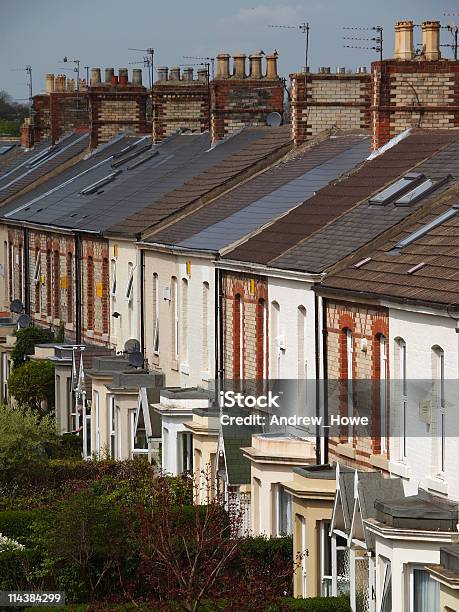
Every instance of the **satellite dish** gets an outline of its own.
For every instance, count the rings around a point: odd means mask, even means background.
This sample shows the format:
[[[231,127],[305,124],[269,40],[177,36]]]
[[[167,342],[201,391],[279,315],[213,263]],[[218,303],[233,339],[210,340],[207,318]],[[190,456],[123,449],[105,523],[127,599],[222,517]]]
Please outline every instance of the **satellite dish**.
[[[18,319],[17,323],[19,328],[27,328],[31,326],[32,322],[30,318],[27,314],[21,314]]]
[[[282,117],[280,113],[276,112],[273,112],[269,113],[266,119],[266,121],[267,125],[273,127],[277,127],[281,125],[282,121]]]
[[[140,350],[140,342],[136,339],[131,339],[127,340],[124,346],[124,352],[129,354],[137,352],[141,351]]]
[[[139,368],[143,367],[144,362],[144,358],[143,354],[139,351],[135,351],[130,353],[129,352],[128,360],[129,364],[134,367]]]
[[[18,314],[22,313],[24,309],[24,306],[21,300],[17,299],[15,299],[10,303],[10,308],[11,312]]]
[[[457,304],[449,304],[447,307],[447,312],[449,316],[453,319],[457,321],[459,320],[459,305]]]

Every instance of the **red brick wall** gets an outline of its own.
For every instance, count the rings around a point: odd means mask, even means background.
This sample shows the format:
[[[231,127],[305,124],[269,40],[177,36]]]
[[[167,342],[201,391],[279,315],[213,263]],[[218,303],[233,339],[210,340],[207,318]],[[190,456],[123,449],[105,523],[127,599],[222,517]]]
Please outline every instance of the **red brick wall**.
[[[363,380],[376,381],[380,380],[380,334],[386,338],[386,379],[389,380],[389,348],[390,344],[388,312],[387,308],[349,303],[343,301],[327,300],[327,333],[328,377],[332,385],[334,380],[341,380],[339,388],[339,410],[341,415],[347,415],[347,387],[348,373],[346,329],[351,330],[353,340],[352,367],[353,379],[359,381]],[[330,453],[333,458],[351,467],[362,469],[374,469],[369,457],[380,453],[380,401],[378,384],[369,384],[365,391],[371,392],[370,424],[367,437],[353,437],[351,445],[355,452],[355,458],[349,458],[348,453],[342,456],[338,444],[348,444],[347,430],[342,432],[338,438],[330,438]],[[358,382],[353,388],[354,393],[363,391]],[[387,415],[391,414],[388,406]],[[387,419],[387,429],[390,424]]]
[[[212,141],[216,141],[248,125],[256,126],[261,125],[266,125],[266,118],[269,113],[276,111],[283,115],[283,100],[284,94],[283,85],[280,79],[237,79],[233,77],[226,79],[216,79],[211,84],[211,125]]]
[[[409,127],[417,127],[427,129],[459,127],[459,61],[447,60],[425,61],[418,60],[410,61],[401,61],[392,59],[372,63],[371,126],[373,147],[377,148],[383,145],[393,137]]]
[[[227,380],[242,378],[249,380],[261,379],[263,368],[263,341],[260,332],[260,300],[268,301],[268,293],[267,280],[263,277],[256,277],[230,272],[223,272],[222,279],[223,317],[224,355],[224,364],[225,376]],[[239,364],[239,353],[240,347],[238,294],[242,299],[242,323],[243,327],[242,372]]]
[[[89,120],[88,97],[86,91],[82,91],[78,96],[75,92],[54,92],[35,95],[33,99],[34,119],[34,126],[33,135],[35,144],[45,139],[50,138],[53,142],[57,142],[62,136],[76,128],[85,127],[89,126]]]
[[[342,74],[325,74],[299,73],[290,75],[291,83],[291,111],[292,133],[295,144],[300,144],[321,131],[335,127],[341,129],[368,129],[370,124],[371,75],[364,73]]]

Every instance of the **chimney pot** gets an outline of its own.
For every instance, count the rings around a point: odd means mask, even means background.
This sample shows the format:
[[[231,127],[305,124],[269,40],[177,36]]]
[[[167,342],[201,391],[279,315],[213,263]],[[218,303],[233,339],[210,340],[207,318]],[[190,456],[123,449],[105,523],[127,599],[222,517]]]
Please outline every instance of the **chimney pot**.
[[[105,83],[111,84],[112,82],[112,78],[114,75],[114,68],[105,68]]]
[[[180,71],[180,67],[171,67],[170,72],[170,80],[180,81],[181,79]]]
[[[100,84],[101,80],[101,72],[100,68],[91,68],[90,79],[90,86],[96,86]]]
[[[55,88],[55,79],[54,74],[50,73],[49,73],[45,75],[46,91],[46,93],[49,93],[54,92]]]
[[[119,68],[118,72],[119,80],[119,85],[121,86],[125,86],[127,85],[129,81],[128,70],[127,68]]]
[[[117,86],[118,84],[118,77],[117,75],[113,75],[111,79],[111,85],[113,86]]]
[[[229,78],[229,65],[230,55],[226,53],[221,53],[217,55],[217,62],[216,79],[225,79]]]
[[[66,88],[66,75],[60,74],[61,75],[57,75],[55,82],[55,91],[60,93],[65,92]]]
[[[262,63],[262,58],[261,54],[257,53],[249,55],[249,61],[250,67],[249,72],[249,76],[254,79],[262,79],[262,68],[261,61]]]
[[[71,93],[73,93],[75,90],[75,80],[72,78],[68,78],[67,81],[67,91]]]
[[[234,70],[233,77],[240,79],[244,79],[246,76],[246,54],[242,53],[233,54]]]
[[[405,60],[412,60],[414,56],[413,31],[413,21],[398,21],[395,25],[395,42],[394,59]]]
[[[423,53],[426,60],[432,61],[441,59],[440,44],[440,30],[441,26],[439,21],[426,21],[422,23]]]
[[[132,84],[139,86],[143,85],[142,84],[142,69],[138,68],[134,68],[132,72]]]
[[[193,81],[194,75],[194,71],[192,67],[188,67],[183,69],[183,75],[182,77],[184,81]]]
[[[197,70],[197,75],[198,81],[203,82],[207,82],[208,78],[208,72],[206,68],[202,68]]]
[[[159,67],[157,70],[158,80],[161,81],[167,81],[168,79],[168,67],[162,66],[164,67]]]
[[[278,75],[277,64],[278,56],[277,52],[266,55],[267,68],[266,77],[268,79],[278,79]]]

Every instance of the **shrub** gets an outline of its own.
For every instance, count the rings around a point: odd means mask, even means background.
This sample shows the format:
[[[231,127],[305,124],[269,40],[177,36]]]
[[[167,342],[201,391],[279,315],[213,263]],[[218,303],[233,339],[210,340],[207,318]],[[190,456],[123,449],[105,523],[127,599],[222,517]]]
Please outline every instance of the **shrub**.
[[[54,338],[53,332],[51,330],[38,327],[30,327],[15,331],[16,341],[15,345],[12,350],[11,355],[14,367],[19,367],[24,363],[29,355],[33,354],[34,350],[36,344],[53,342]]]
[[[6,482],[30,480],[32,474],[38,474],[46,462],[45,444],[57,437],[54,421],[51,416],[40,417],[36,412],[29,409],[23,409],[0,405],[0,482]]]
[[[33,540],[33,523],[41,514],[41,512],[37,510],[13,510],[11,511],[4,511],[0,512],[0,533],[16,540],[20,543],[28,546],[32,544]]]
[[[55,368],[53,363],[47,360],[32,360],[24,363],[19,367],[14,368],[8,380],[8,387],[11,394],[20,405],[43,411],[48,412],[54,407],[55,395]]]
[[[290,597],[279,600],[279,604],[271,606],[266,609],[266,612],[286,612],[290,611],[311,612],[351,612],[351,609],[348,597],[344,595],[339,597],[323,597],[299,598]]]
[[[17,550],[6,552],[0,554],[0,590],[14,591],[23,590],[31,590],[37,585],[32,583],[32,579],[33,570],[36,566],[38,562],[38,555],[34,550]]]

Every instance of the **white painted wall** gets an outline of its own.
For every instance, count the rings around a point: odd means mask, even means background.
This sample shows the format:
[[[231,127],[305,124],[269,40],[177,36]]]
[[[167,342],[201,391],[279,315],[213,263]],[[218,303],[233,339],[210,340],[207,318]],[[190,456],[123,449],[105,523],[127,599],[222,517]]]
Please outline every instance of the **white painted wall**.
[[[397,338],[402,338],[406,344],[406,364],[407,380],[422,380],[428,382],[432,376],[432,346],[439,345],[444,350],[445,379],[449,389],[455,384],[458,378],[458,351],[459,335],[455,331],[455,322],[444,313],[419,309],[415,310],[405,306],[402,308],[392,307],[389,312],[390,320],[390,358],[391,378],[398,378]],[[459,500],[459,466],[457,460],[459,453],[459,439],[457,435],[459,428],[457,398],[456,403],[446,414],[446,445],[445,449],[446,467],[444,474],[437,478],[438,472],[435,465],[435,460],[439,452],[439,431],[434,422],[429,427],[418,419],[419,409],[419,399],[415,398],[410,405],[408,412],[412,420],[411,427],[415,426],[420,435],[415,437],[407,437],[407,456],[403,464],[399,462],[401,440],[398,438],[391,441],[391,467],[393,473],[403,477],[406,494],[415,494],[420,486],[436,493],[447,494],[451,499]],[[391,419],[400,417],[395,412],[398,407],[391,405]],[[408,396],[410,396],[410,387],[408,383]],[[450,435],[454,429],[456,436]]]

